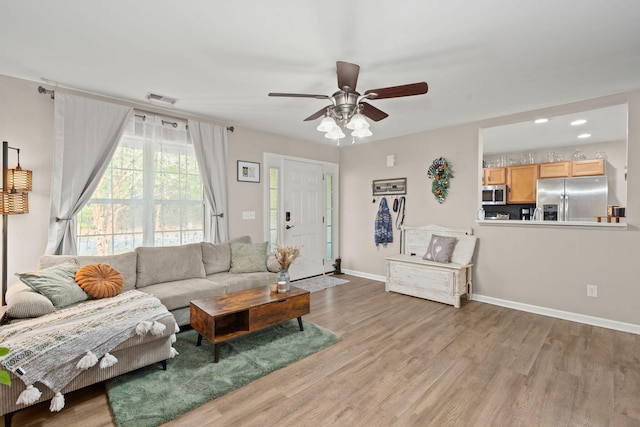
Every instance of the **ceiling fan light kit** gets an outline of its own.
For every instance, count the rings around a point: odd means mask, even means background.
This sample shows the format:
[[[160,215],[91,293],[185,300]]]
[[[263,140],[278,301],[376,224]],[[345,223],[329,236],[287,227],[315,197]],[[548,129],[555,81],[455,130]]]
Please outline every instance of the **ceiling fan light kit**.
[[[321,122],[316,129],[321,132],[329,132],[335,127],[337,127],[337,124],[333,118],[328,116],[325,116],[322,120]]]
[[[325,138],[337,140],[346,137],[340,126],[352,130],[351,134],[355,144],[355,137],[362,138],[373,135],[366,117],[376,122],[388,117],[388,114],[363,101],[427,94],[428,88],[427,82],[423,82],[366,91],[363,96],[355,90],[360,69],[358,65],[342,61],[336,62],[338,86],[339,90],[330,96],[314,94],[277,93],[269,93],[268,96],[303,98],[328,99],[333,103],[303,120],[310,121],[324,117],[316,129],[325,133]]]

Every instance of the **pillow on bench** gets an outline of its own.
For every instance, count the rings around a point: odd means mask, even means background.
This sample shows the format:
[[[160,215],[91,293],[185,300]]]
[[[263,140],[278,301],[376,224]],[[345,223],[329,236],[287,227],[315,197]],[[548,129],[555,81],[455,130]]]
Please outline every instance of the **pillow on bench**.
[[[450,263],[453,252],[457,242],[457,237],[442,236],[435,234],[433,234],[429,243],[427,251],[423,258],[423,259],[440,263]]]

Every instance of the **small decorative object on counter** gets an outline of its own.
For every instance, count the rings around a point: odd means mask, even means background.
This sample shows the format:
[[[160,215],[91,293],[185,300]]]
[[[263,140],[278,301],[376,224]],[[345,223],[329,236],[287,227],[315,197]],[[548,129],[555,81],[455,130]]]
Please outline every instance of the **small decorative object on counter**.
[[[283,281],[279,281],[277,284],[277,292],[280,293],[285,293],[288,291],[287,286],[287,282]]]
[[[483,208],[479,208],[477,212],[477,219],[480,220],[484,220],[485,218],[485,210]]]
[[[535,221],[542,221],[543,219],[543,212],[541,207],[536,207],[532,216],[532,220]]]
[[[277,293],[278,289],[278,283],[276,282],[272,282],[270,285],[270,292],[273,293]]]
[[[432,192],[439,204],[443,204],[446,200],[446,199],[450,185],[450,179],[454,177],[450,164],[442,157],[434,160],[427,172],[428,178],[432,179]]]
[[[606,159],[607,157],[606,153],[602,151],[597,151],[595,155],[595,159]]]

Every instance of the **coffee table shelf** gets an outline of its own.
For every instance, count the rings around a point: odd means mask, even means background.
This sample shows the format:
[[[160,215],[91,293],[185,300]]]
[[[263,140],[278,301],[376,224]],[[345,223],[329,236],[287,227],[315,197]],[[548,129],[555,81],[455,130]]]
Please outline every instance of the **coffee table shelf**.
[[[310,292],[292,286],[290,291],[285,293],[271,293],[269,287],[265,286],[213,297],[190,301],[191,326],[199,333],[197,345],[200,345],[203,336],[214,345],[214,364],[219,361],[219,344],[223,341],[271,326],[294,318],[298,319],[300,330],[304,331],[301,316],[310,313]]]

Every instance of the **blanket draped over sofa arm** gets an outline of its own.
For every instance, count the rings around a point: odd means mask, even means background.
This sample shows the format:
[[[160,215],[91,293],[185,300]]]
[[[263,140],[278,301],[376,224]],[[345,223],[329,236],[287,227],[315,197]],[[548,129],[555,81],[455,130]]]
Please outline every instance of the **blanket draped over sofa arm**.
[[[19,396],[17,404],[30,404],[38,400],[41,394],[34,384],[38,382],[50,388],[55,394],[50,407],[51,411],[58,411],[64,407],[64,397],[59,393],[63,388],[84,370],[94,366],[101,358],[100,367],[104,369],[118,362],[109,352],[132,336],[148,334],[161,335],[166,327],[157,321],[171,315],[156,297],[136,290],[132,290],[110,298],[87,301],[79,305],[63,309],[41,317],[0,327],[0,341],[3,347],[9,348],[9,353],[0,358],[0,364],[20,378],[28,388]],[[179,330],[176,323],[174,333]]]

